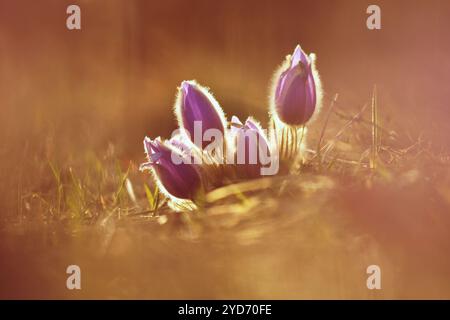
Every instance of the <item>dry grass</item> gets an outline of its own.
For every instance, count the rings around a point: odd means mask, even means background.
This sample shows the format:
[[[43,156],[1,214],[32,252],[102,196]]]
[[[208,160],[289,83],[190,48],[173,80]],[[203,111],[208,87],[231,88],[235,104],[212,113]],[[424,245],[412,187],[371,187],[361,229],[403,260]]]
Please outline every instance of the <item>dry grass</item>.
[[[450,217],[449,156],[438,153],[423,140],[408,141],[403,134],[379,125],[375,90],[371,101],[354,114],[350,113],[334,98],[319,120],[311,126],[306,159],[292,174],[236,183],[209,192],[205,206],[193,212],[173,212],[153,185],[149,185],[150,177],[138,172],[138,161],[121,163],[112,144],[101,154],[89,151],[58,161],[35,155],[32,159],[25,148],[19,183],[16,214],[2,218],[0,251],[3,257],[0,278],[0,297],[44,298],[349,298],[449,298],[450,242]],[[80,264],[83,274],[83,290],[74,293],[65,289],[65,267],[70,264]],[[382,267],[382,291],[367,291],[365,270],[370,263]],[[367,106],[371,106],[371,118],[367,119]]]

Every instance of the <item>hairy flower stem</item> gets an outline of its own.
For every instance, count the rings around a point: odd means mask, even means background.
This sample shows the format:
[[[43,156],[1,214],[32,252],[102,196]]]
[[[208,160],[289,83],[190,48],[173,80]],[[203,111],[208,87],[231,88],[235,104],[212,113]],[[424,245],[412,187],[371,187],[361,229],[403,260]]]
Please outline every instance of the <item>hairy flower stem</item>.
[[[302,125],[300,129],[296,128],[294,129],[295,153],[294,151],[292,158],[291,156],[292,161],[289,172],[292,174],[296,172],[299,165],[302,160],[302,144],[304,139],[305,131],[305,125]]]

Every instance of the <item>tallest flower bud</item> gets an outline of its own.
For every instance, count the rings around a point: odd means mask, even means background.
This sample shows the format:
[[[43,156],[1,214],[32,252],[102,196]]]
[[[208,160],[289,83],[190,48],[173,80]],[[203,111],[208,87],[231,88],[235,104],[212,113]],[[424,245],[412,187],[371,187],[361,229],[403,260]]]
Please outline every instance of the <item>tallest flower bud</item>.
[[[205,132],[210,129],[217,129],[224,137],[226,122],[224,114],[219,104],[207,89],[201,86],[194,81],[183,81],[179,89],[179,93],[175,108],[176,115],[181,128],[183,128],[190,136],[191,142],[200,141],[196,139],[203,138]],[[201,139],[202,143],[201,147],[204,148],[210,143]],[[202,130],[194,130],[197,125]],[[201,133],[201,137],[197,137],[195,136]]]
[[[293,126],[302,126],[310,119],[317,107],[317,101],[320,96],[320,84],[318,76],[313,64],[314,60],[314,55],[307,56],[298,44],[292,55],[288,55],[285,62],[280,68],[275,76],[274,89],[271,99],[273,110],[280,120],[286,124]]]

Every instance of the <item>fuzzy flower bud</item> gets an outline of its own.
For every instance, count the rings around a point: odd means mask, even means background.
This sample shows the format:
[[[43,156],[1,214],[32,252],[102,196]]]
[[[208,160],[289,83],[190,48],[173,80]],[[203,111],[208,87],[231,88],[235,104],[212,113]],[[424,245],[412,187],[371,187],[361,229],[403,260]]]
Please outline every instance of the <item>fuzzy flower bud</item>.
[[[167,195],[171,195],[180,199],[197,200],[203,189],[202,182],[199,173],[192,164],[184,163],[175,164],[173,160],[173,153],[177,153],[177,156],[183,157],[174,146],[169,143],[162,142],[159,137],[153,140],[146,137],[144,140],[144,148],[148,158],[148,162],[141,165],[141,170],[150,169],[153,173],[156,181],[162,191],[166,191]]]
[[[192,142],[203,149],[211,142],[203,140],[206,131],[212,129],[218,130],[222,137],[225,136],[225,131],[226,123],[224,114],[219,104],[207,89],[201,86],[194,81],[183,81],[179,89],[179,93],[175,107],[175,110],[179,125],[189,135]]]
[[[260,169],[262,166],[268,164],[270,155],[269,145],[265,134],[259,124],[251,118],[248,118],[243,125],[237,116],[233,116],[231,122],[231,134],[234,138],[237,158],[237,164],[244,170],[246,175],[250,177],[255,177],[261,174]]]
[[[307,56],[298,44],[292,55],[287,56],[286,60],[276,74],[274,84],[274,91],[271,102],[275,113],[281,121],[288,125],[295,126],[302,126],[311,118],[317,106],[318,94],[320,94],[320,84],[318,76],[314,69],[313,60],[313,55]]]

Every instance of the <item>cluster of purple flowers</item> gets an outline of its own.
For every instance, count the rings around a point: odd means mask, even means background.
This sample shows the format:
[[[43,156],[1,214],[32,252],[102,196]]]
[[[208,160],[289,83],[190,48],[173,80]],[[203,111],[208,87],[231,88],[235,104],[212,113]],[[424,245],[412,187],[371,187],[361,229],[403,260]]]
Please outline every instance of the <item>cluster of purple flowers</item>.
[[[294,155],[299,152],[299,140],[295,135],[300,131],[304,135],[304,126],[310,119],[320,104],[321,91],[319,78],[314,65],[314,54],[308,55],[297,45],[292,55],[288,55],[283,63],[277,70],[274,77],[270,99],[271,130],[269,135],[256,120],[250,117],[243,123],[235,116],[228,122],[220,105],[208,89],[193,81],[183,81],[179,88],[174,110],[179,124],[179,133],[167,140],[144,138],[144,146],[148,161],[141,165],[141,170],[150,170],[163,193],[172,200],[201,202],[206,190],[219,186],[235,179],[249,179],[258,177],[263,166],[267,164],[267,157],[276,157],[288,154],[290,158],[294,154],[282,149],[295,150]],[[214,139],[196,141],[196,135],[206,136],[213,132]],[[216,149],[210,149],[211,144],[217,144],[219,138],[223,148],[218,153]],[[286,131],[291,132],[291,138],[280,142]],[[234,159],[238,158],[237,163],[224,161],[225,157]],[[255,148],[260,151],[257,155],[251,151]],[[269,136],[275,137],[273,144]]]

